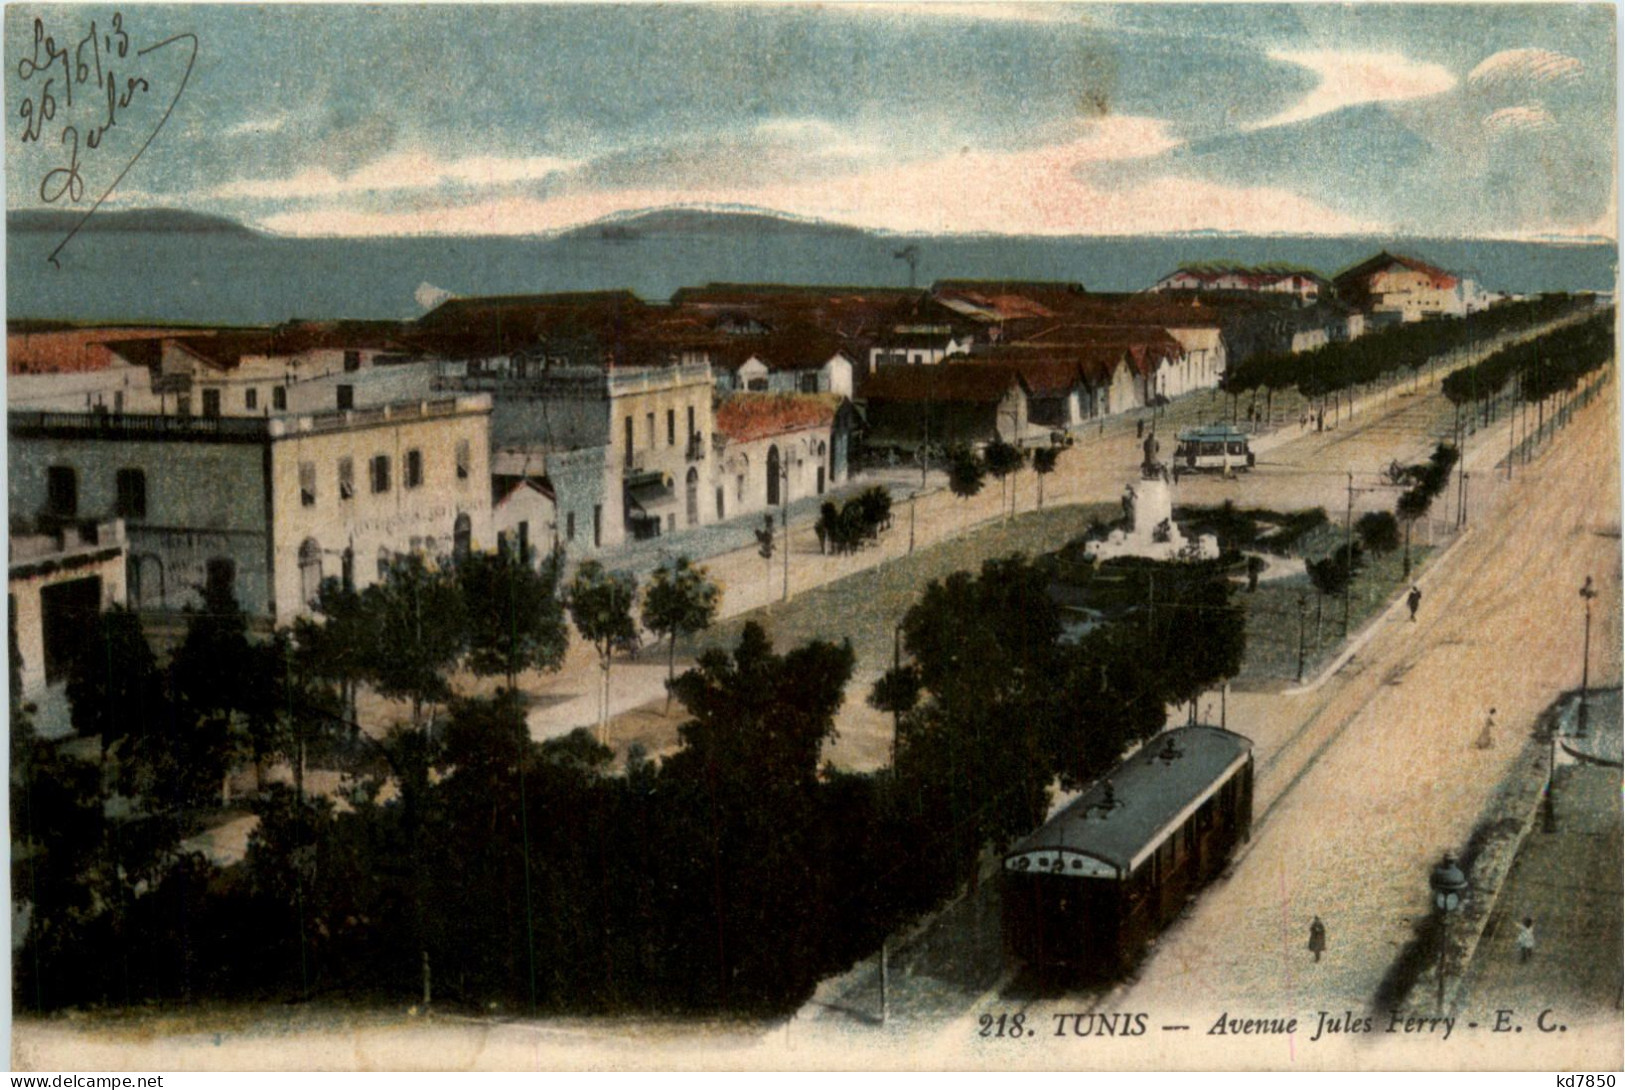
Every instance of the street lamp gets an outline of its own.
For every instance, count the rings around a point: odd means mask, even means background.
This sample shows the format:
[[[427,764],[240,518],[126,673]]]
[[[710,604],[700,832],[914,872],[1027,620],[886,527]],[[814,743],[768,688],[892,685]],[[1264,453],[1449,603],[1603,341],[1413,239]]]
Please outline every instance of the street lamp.
[[[1300,594],[1298,598],[1299,631],[1297,676],[1297,682],[1301,684],[1304,678],[1305,666],[1305,630],[1308,607],[1306,595]]]
[[[1591,625],[1592,601],[1598,596],[1592,577],[1588,575],[1579,593],[1584,602],[1585,618],[1582,670],[1582,686],[1577,720],[1576,737],[1583,738],[1587,736],[1588,720],[1589,639]]]
[[[1438,921],[1436,937],[1438,949],[1438,1007],[1442,1015],[1444,1006],[1446,953],[1448,948],[1448,926],[1451,915],[1460,909],[1470,884],[1460,869],[1454,852],[1446,851],[1440,863],[1433,868],[1429,880]]]

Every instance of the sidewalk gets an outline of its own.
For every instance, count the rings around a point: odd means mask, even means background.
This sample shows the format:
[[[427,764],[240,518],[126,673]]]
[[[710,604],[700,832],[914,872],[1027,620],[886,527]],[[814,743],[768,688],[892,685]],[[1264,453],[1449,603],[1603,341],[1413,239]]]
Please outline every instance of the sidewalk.
[[[1620,776],[1619,769],[1582,763],[1559,763],[1553,783],[1556,832],[1543,832],[1540,824],[1527,836],[1497,897],[1496,904],[1459,993],[1461,1008],[1480,1014],[1500,1008],[1516,1010],[1520,1021],[1529,1021],[1541,1010],[1552,1009],[1556,1022],[1617,1018],[1621,999],[1622,913]],[[1515,943],[1520,920],[1533,918],[1537,946],[1528,961],[1523,961]],[[1619,728],[1617,694],[1611,728],[1617,738]]]

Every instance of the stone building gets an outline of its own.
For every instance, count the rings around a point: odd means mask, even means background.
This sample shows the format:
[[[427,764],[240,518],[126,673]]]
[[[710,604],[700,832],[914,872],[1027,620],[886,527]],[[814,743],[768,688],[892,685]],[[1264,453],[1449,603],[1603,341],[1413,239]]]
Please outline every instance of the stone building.
[[[119,519],[98,522],[71,520],[18,520],[9,537],[8,608],[20,658],[20,696],[27,701],[43,704],[48,689],[64,681],[93,615],[126,601],[126,545],[124,525]]]
[[[14,515],[62,520],[115,516],[124,519],[129,546],[128,587],[132,607],[173,611],[195,603],[195,590],[210,584],[228,585],[249,615],[282,623],[302,613],[324,576],[339,576],[361,587],[375,581],[395,555],[416,551],[432,556],[492,546],[489,453],[490,399],[476,396],[413,401],[354,411],[248,417],[222,417],[12,411],[9,415],[9,499]]]

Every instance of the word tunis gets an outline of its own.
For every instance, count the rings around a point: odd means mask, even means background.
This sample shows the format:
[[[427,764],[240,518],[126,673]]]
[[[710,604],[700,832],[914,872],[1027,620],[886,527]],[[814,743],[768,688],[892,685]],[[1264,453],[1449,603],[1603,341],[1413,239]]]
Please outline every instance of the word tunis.
[[[1118,1012],[1110,1013],[1089,1012],[1085,1013],[1057,1013],[1050,1015],[1055,1024],[1054,1037],[1136,1037],[1145,1035],[1147,1031],[1148,1014],[1139,1012]]]

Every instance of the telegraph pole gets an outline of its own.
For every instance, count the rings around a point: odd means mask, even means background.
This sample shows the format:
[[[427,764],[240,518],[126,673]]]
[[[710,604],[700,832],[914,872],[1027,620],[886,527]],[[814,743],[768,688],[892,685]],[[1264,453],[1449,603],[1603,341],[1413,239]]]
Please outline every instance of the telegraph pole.
[[[1353,570],[1352,539],[1352,502],[1354,493],[1353,472],[1348,471],[1348,487],[1345,523],[1345,571],[1343,599],[1343,637],[1347,637],[1349,629],[1350,605],[1350,594]]]

